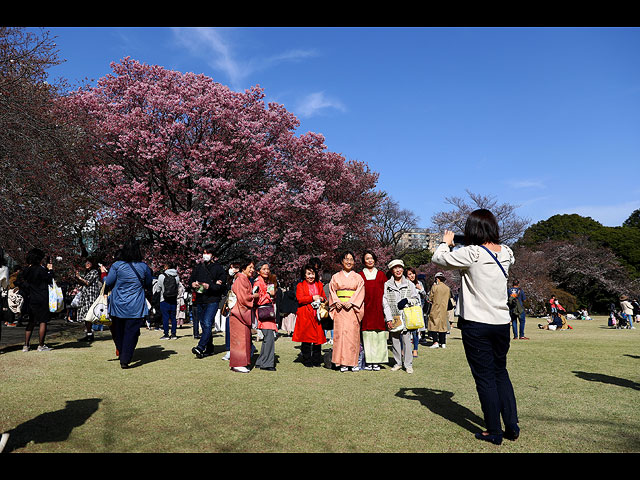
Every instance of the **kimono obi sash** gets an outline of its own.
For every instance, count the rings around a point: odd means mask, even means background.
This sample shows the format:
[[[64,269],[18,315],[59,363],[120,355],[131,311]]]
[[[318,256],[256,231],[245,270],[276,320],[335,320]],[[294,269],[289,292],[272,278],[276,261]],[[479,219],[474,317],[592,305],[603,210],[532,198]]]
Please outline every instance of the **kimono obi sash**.
[[[337,289],[336,294],[341,301],[346,301],[350,299],[353,295],[355,292],[355,290],[338,290]]]

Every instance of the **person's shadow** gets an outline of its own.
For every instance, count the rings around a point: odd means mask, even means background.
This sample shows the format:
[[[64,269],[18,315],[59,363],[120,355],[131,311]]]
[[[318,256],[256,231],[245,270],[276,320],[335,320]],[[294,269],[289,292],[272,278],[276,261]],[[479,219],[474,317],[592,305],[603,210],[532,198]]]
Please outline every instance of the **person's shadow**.
[[[434,413],[448,420],[473,433],[484,431],[484,419],[469,409],[452,400],[454,394],[448,391],[425,388],[401,388],[396,396],[407,399],[420,401],[420,403]]]
[[[633,389],[634,390],[640,390],[640,383],[626,379],[609,375],[603,374],[579,371],[572,371],[577,377],[588,381],[605,383]]]
[[[88,399],[66,401],[65,408],[52,412],[43,413],[34,418],[23,423],[8,431],[9,437],[3,453],[7,453],[24,447],[31,442],[36,443],[61,442],[67,440],[73,429],[84,424],[97,410],[101,399],[92,398]]]

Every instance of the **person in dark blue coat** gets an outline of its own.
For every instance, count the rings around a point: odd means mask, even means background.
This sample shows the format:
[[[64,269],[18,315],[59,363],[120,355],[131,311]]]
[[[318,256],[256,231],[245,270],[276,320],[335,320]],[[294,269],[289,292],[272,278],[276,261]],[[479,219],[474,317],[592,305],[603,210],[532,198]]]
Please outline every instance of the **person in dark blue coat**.
[[[139,243],[133,239],[126,242],[121,251],[122,259],[114,262],[104,280],[105,286],[111,289],[108,304],[108,313],[112,321],[112,331],[122,368],[128,368],[133,356],[143,320],[149,314],[145,292],[152,287],[152,273],[149,267],[143,262]]]

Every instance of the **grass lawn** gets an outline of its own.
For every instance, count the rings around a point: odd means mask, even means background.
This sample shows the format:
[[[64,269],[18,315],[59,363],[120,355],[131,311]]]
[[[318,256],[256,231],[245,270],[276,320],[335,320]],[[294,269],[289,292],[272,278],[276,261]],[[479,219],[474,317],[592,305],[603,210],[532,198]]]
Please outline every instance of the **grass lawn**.
[[[224,335],[215,334],[216,355],[198,360],[189,352],[195,344],[190,328],[180,329],[177,341],[158,340],[162,332],[142,330],[132,369],[120,370],[109,331],[99,332],[91,346],[75,341],[82,334],[77,330],[48,340],[53,352],[10,350],[0,355],[0,432],[11,432],[5,452],[44,453],[204,452],[223,453],[248,452],[388,453],[445,452],[575,453],[598,452],[640,452],[640,330],[617,330],[606,327],[606,317],[595,317],[593,321],[570,321],[573,330],[551,332],[537,329],[538,318],[527,318],[527,340],[512,341],[508,365],[517,398],[521,430],[520,439],[497,446],[475,440],[474,433],[483,429],[482,414],[457,328],[453,328],[446,349],[430,349],[421,345],[413,374],[389,369],[342,373],[321,367],[307,368],[296,360],[300,345],[283,336],[276,341],[277,372],[255,370],[248,374],[232,373],[222,357]]]

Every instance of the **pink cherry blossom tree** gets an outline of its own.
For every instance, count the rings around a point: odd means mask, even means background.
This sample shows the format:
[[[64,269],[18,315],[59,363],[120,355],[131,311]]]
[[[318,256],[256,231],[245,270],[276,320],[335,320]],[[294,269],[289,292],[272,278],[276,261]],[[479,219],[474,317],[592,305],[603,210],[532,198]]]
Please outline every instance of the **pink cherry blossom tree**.
[[[114,236],[137,234],[145,240],[148,256],[159,262],[171,257],[184,267],[194,259],[203,243],[212,243],[221,261],[227,262],[248,254],[271,262],[276,273],[293,274],[313,255],[329,262],[340,246],[367,245],[374,240],[372,219],[379,195],[375,190],[378,175],[361,162],[347,160],[341,155],[327,150],[323,136],[315,133],[295,135],[300,121],[280,104],[265,103],[263,91],[258,85],[243,92],[235,92],[204,75],[174,71],[126,58],[112,65],[113,73],[101,78],[95,87],[83,87],[61,99],[63,104],[90,137],[91,177],[104,208],[99,219],[103,228],[109,228]]]

